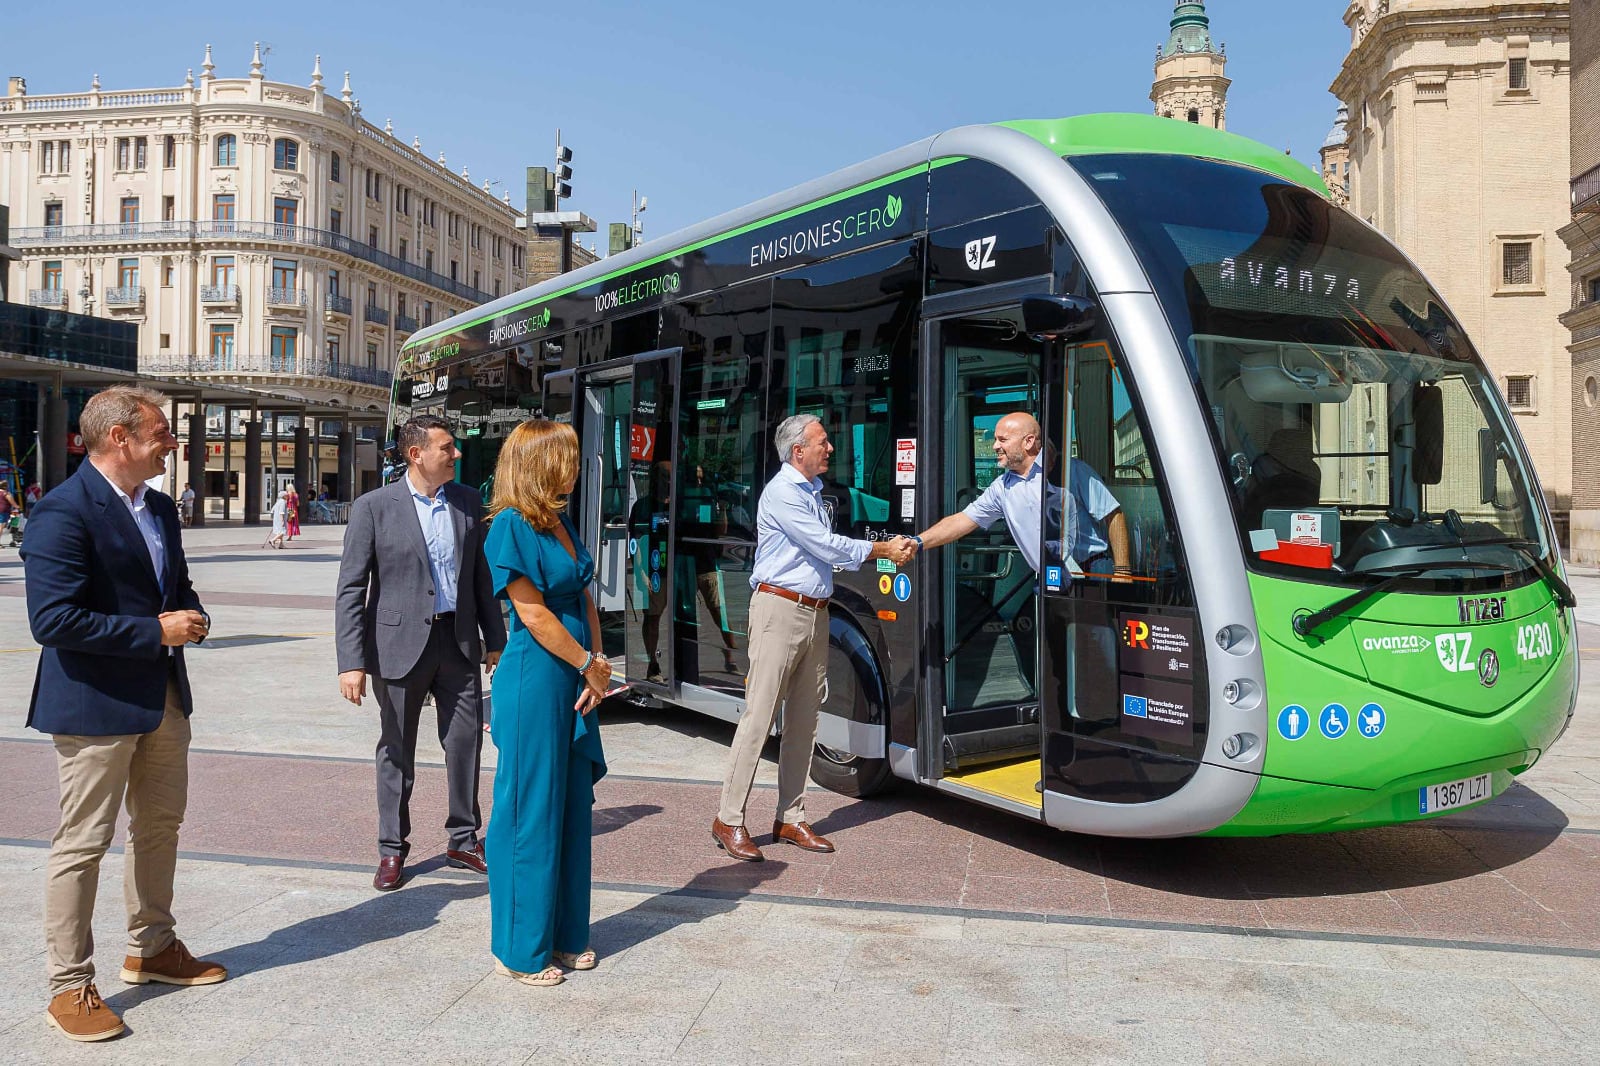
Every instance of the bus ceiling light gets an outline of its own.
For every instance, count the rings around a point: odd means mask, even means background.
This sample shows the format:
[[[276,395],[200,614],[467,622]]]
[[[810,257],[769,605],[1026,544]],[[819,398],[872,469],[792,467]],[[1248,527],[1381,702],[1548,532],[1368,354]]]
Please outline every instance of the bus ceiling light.
[[[1238,625],[1227,625],[1218,630],[1216,638],[1219,647],[1226,651],[1239,655],[1245,655],[1254,650],[1254,638],[1252,633],[1248,628]]]

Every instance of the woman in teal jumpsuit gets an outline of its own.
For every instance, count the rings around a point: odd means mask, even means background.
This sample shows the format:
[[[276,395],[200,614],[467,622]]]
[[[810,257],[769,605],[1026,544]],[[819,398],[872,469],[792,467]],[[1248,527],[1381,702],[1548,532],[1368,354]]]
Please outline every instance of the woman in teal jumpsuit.
[[[496,593],[513,604],[509,641],[492,679],[492,737],[498,749],[493,806],[485,840],[490,894],[492,949],[500,970],[529,985],[554,985],[562,981],[561,968],[592,969],[597,961],[589,946],[593,785],[606,772],[596,716],[592,712],[609,680],[610,667],[598,653],[599,619],[587,588],[593,577],[593,562],[563,511],[578,471],[578,444],[570,426],[547,421],[524,423],[508,437],[497,463],[491,525],[484,545]]]

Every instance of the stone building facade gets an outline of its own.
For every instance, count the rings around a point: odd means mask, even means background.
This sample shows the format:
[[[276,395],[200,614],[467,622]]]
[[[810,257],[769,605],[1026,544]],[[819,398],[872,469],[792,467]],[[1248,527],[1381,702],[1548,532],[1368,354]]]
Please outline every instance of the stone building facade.
[[[1571,560],[1588,565],[1600,565],[1600,0],[1571,0],[1570,23],[1571,50],[1570,219],[1560,233],[1570,255],[1571,303],[1561,321],[1570,332],[1572,371],[1572,403],[1573,475],[1571,524]]]
[[[1557,234],[1570,220],[1566,176],[1550,160],[1564,156],[1569,134],[1569,4],[1562,0],[1350,0],[1343,15],[1352,37],[1349,52],[1331,88],[1349,113],[1350,210],[1384,232],[1418,263],[1459,316],[1499,384],[1531,451],[1547,501],[1563,533],[1573,494],[1572,365],[1567,350],[1570,336],[1557,317],[1569,308],[1566,247]]]
[[[12,241],[22,258],[10,266],[11,293],[34,304],[131,320],[139,325],[139,370],[247,386],[365,412],[385,408],[398,348],[417,328],[525,285],[526,247],[518,210],[437,159],[365,119],[345,73],[342,91],[328,91],[318,57],[307,86],[267,81],[258,46],[247,77],[217,77],[208,45],[200,75],[171,88],[103,91],[97,78],[85,94],[29,95],[23,78],[13,77],[0,101],[0,202],[9,203]]]
[[[1175,4],[1169,40],[1157,50],[1151,97],[1155,115],[1222,129],[1226,129],[1226,96],[1230,81],[1225,75],[1226,59],[1225,46],[1213,43],[1204,2],[1179,2]]]

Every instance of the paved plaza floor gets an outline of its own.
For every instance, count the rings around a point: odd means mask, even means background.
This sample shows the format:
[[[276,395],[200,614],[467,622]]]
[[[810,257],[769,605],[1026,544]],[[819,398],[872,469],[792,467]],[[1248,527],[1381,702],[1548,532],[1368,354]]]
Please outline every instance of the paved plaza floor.
[[[414,861],[401,891],[375,894],[371,758],[376,708],[346,705],[336,694],[331,605],[342,529],[316,526],[281,553],[259,549],[261,531],[227,526],[189,532],[186,549],[216,635],[190,657],[196,700],[191,789],[176,907],[185,943],[231,968],[226,984],[194,989],[122,985],[121,842],[104,867],[96,933],[100,992],[124,1015],[130,1033],[106,1045],[73,1045],[45,1027],[41,888],[57,795],[52,749],[22,726],[35,662],[15,552],[0,560],[0,793],[0,1062],[247,1063],[405,1061],[448,1063],[1011,1062],[1593,1062],[1600,1042],[1600,679],[1585,684],[1575,727],[1513,790],[1491,804],[1423,825],[1312,837],[1134,842],[1066,835],[910,786],[862,803],[814,789],[807,798],[813,821],[840,846],[831,857],[770,848],[766,864],[730,864],[706,836],[732,727],[682,711],[614,708],[604,722],[612,774],[597,787],[594,940],[602,964],[554,989],[528,989],[492,973],[484,880],[442,865],[444,784],[438,745],[425,737],[414,809]],[[1600,659],[1600,575],[1575,575],[1587,671]],[[761,827],[772,814],[774,767],[766,763],[748,820]]]

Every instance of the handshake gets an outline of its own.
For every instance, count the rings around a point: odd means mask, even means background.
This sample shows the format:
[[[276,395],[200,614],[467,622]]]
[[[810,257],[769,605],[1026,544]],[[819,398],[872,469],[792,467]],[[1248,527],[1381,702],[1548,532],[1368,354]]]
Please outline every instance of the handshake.
[[[911,537],[901,535],[882,541],[873,542],[873,558],[888,558],[898,566],[908,563],[919,549],[918,542]]]

